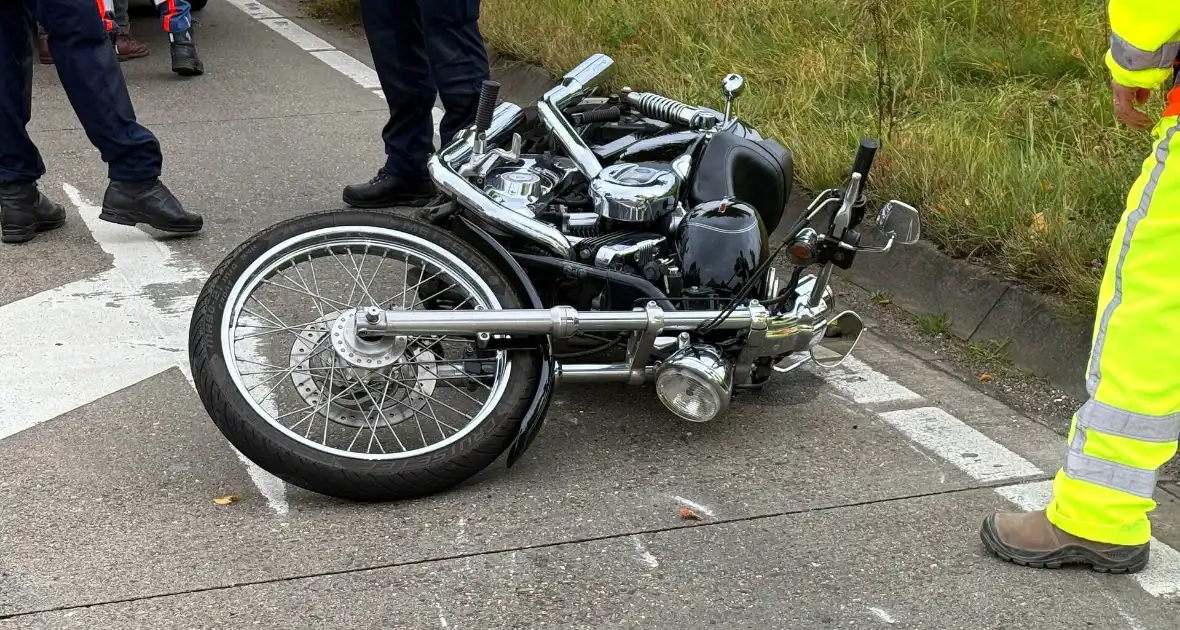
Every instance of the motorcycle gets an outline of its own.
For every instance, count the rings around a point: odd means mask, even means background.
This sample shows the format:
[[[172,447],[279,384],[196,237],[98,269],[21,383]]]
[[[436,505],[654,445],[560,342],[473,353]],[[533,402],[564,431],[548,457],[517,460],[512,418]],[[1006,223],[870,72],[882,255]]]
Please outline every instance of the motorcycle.
[[[791,151],[738,119],[733,108],[745,85],[740,74],[723,77],[721,111],[627,88],[597,96],[612,75],[613,59],[597,53],[569,71],[530,108],[498,100],[498,83],[484,82],[475,123],[430,157],[428,168],[440,194],[432,204],[408,211],[340,209],[294,217],[253,235],[223,259],[202,289],[190,324],[191,371],[205,408],[223,435],[246,457],[283,480],[318,493],[354,500],[396,500],[435,494],[467,480],[506,453],[511,468],[541,431],[555,387],[561,383],[652,384],[663,406],[685,421],[706,422],[724,415],[734,397],[810,361],[824,367],[840,365],[864,332],[862,319],[853,311],[838,311],[829,280],[835,268],[848,269],[860,252],[883,252],[919,240],[919,213],[901,201],[886,202],[875,220],[885,245],[863,246],[857,228],[866,215],[865,189],[878,144],[862,137],[846,186],[822,191],[788,227],[782,245],[770,252],[769,237],[782,223],[794,180]],[[792,273],[780,277],[773,264],[780,254]],[[298,305],[305,315],[279,315],[278,310]]]

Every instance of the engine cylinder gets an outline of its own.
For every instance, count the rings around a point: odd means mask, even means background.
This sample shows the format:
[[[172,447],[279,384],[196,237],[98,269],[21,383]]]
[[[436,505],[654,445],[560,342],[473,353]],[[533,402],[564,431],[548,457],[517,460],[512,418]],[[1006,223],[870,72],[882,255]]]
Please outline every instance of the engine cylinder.
[[[676,236],[676,246],[680,260],[684,287],[716,292],[721,296],[734,293],[747,282],[754,280],[754,272],[769,256],[765,226],[756,210],[747,203],[731,199],[701,203],[690,210],[680,223]]]

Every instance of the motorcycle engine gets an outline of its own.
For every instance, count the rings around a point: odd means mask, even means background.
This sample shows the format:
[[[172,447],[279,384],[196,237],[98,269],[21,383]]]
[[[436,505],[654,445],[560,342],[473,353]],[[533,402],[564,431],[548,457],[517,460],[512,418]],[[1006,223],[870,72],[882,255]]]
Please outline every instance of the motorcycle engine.
[[[482,188],[491,198],[514,212],[556,225],[574,241],[577,260],[588,265],[638,275],[656,283],[663,274],[659,262],[674,253],[671,236],[686,210],[677,202],[682,179],[665,164],[619,163],[605,167],[597,178],[587,184],[571,159],[546,155],[523,155],[519,163],[495,167],[486,178]]]
[[[576,165],[569,158],[540,155],[523,155],[519,163],[500,166],[492,170],[485,179],[483,189],[488,196],[507,208],[528,217],[533,217],[555,197],[563,192],[579,174]]]

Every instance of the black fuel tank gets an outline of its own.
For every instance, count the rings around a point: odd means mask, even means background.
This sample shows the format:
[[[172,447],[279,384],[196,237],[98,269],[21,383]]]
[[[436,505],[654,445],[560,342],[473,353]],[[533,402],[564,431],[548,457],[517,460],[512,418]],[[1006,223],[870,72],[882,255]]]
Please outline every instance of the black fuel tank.
[[[749,204],[731,199],[700,203],[686,214],[678,227],[676,237],[677,250],[682,264],[683,285],[686,289],[694,287],[713,290],[722,294],[736,292],[743,284],[752,279],[755,269],[765,261],[769,254],[765,227],[758,212]]]

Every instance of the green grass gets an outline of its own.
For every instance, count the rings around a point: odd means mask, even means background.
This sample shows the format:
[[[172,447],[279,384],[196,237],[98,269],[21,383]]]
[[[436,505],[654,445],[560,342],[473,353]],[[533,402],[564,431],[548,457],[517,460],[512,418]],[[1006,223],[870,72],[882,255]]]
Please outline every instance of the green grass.
[[[1105,3],[1095,0],[595,0],[483,0],[481,28],[493,49],[561,74],[592,53],[603,52],[617,60],[619,83],[685,100],[720,105],[718,82],[727,72],[741,72],[748,85],[736,108],[739,115],[794,150],[800,186],[812,191],[839,184],[849,168],[859,135],[872,134],[883,140],[872,185],[878,201],[896,197],[918,206],[924,213],[924,235],[953,256],[978,258],[1003,276],[1059,296],[1080,313],[1092,312],[1108,243],[1133,180],[1150,148],[1150,136],[1116,126],[1102,55],[1106,48]],[[349,0],[320,0],[325,14],[352,16]]]
[[[917,316],[916,321],[919,330],[925,334],[932,336],[949,333],[950,319],[945,313],[925,313]]]

